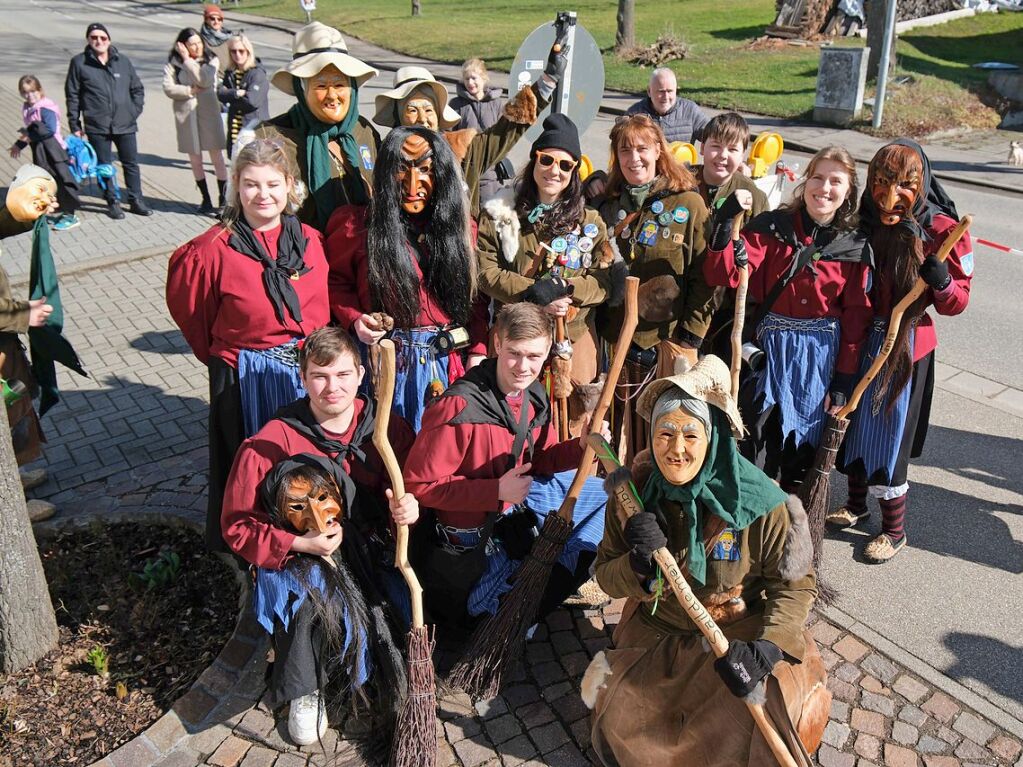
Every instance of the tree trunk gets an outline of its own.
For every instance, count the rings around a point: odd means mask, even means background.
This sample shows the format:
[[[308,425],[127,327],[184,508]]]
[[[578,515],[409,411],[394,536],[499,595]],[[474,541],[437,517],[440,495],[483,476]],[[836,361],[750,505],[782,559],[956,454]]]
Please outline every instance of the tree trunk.
[[[635,24],[634,20],[635,0],[619,0],[618,4],[617,19],[617,25],[615,49],[617,51],[634,47],[635,43]]]
[[[880,64],[883,47],[887,2],[896,2],[896,0],[869,0],[866,6],[867,28],[867,36],[866,43],[870,49],[868,58],[867,73],[868,80],[876,80]],[[894,69],[896,36],[894,34],[892,40],[891,54],[889,58],[889,76]]]
[[[25,502],[13,449],[6,407],[0,401],[0,674],[10,674],[32,664],[56,646],[58,635],[54,613]]]
[[[411,16],[419,16],[421,12],[421,5],[420,0],[411,0]]]

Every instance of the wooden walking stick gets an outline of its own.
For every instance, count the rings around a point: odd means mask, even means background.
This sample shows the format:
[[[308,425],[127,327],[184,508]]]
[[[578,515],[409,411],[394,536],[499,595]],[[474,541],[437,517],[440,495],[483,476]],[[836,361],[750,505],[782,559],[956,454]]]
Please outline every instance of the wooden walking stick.
[[[731,345],[731,390],[733,399],[738,403],[739,389],[739,381],[742,362],[742,338],[745,320],[745,308],[748,290],[749,268],[748,263],[742,266],[737,266],[739,283],[736,289],[734,314],[732,330],[730,339]],[[743,221],[743,215],[737,215],[733,221],[731,237],[733,243],[739,239]]]
[[[553,566],[557,561],[572,530],[574,508],[595,456],[592,448],[588,443],[573,481],[559,510],[547,516],[540,534],[527,558],[516,574],[513,588],[503,599],[496,614],[483,622],[474,632],[464,658],[454,667],[450,682],[478,700],[493,698],[500,689],[503,675],[522,654],[526,631],[535,623],[537,610]],[[626,281],[624,319],[600,397],[591,417],[590,428],[597,433],[610,405],[638,320],[638,278],[630,277]]]
[[[802,484],[798,494],[807,512],[814,550],[814,568],[819,572],[823,540],[825,518],[830,507],[830,475],[837,458],[837,454],[849,424],[849,417],[856,409],[865,391],[878,374],[894,347],[905,313],[923,293],[927,286],[922,279],[918,279],[914,286],[893,309],[883,343],[876,358],[855,388],[847,403],[834,415],[828,415],[821,443],[816,454],[813,468]],[[936,260],[943,262],[972,224],[972,215],[965,215],[956,227],[949,233],[936,255]],[[820,582],[818,577],[819,596],[827,603],[831,603],[834,595],[831,589]]]
[[[412,606],[411,627],[407,638],[408,690],[397,718],[390,763],[394,767],[435,767],[437,750],[435,674],[432,657],[434,641],[424,622],[422,588],[407,556],[409,533],[408,525],[397,525],[395,564],[408,585]],[[403,477],[387,435],[395,385],[395,345],[390,339],[383,339],[378,344],[380,352],[378,376],[376,421],[372,441],[384,463],[395,500],[405,496]]]
[[[653,552],[653,557],[670,584],[681,606],[706,639],[717,658],[724,657],[728,651],[728,641],[704,606],[698,601],[675,558],[665,546]],[[743,698],[745,704],[774,756],[782,767],[802,767],[768,718],[763,705]],[[616,506],[623,521],[644,510],[634,483],[622,480],[612,488]],[[622,467],[616,455],[601,435],[592,433],[588,437],[590,444],[608,475]]]
[[[571,373],[571,344],[567,341],[567,337],[564,317],[557,317],[555,327],[555,344],[551,362],[552,385],[551,390],[552,397],[557,403],[557,411],[559,438],[563,441],[569,438],[568,398],[572,392]]]

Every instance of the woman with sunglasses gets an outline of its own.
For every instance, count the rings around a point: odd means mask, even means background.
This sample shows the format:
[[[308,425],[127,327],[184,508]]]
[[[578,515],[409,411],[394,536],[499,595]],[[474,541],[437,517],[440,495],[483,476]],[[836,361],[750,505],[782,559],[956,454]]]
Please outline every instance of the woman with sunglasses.
[[[701,266],[706,248],[705,234],[708,212],[693,174],[674,158],[658,125],[649,116],[637,114],[619,120],[610,133],[612,162],[605,194],[597,209],[610,230],[609,237],[629,266],[630,275],[640,279],[639,320],[618,392],[619,402],[627,403],[615,413],[616,429],[624,429],[630,458],[647,446],[647,434],[630,401],[641,385],[652,378],[672,375],[676,358],[684,357],[693,365],[714,311],[715,290],[704,281]],[[611,343],[617,337],[622,320],[621,308],[611,309],[600,316],[597,330]]]
[[[226,44],[227,63],[222,82],[218,90],[218,98],[227,108],[227,156],[232,157],[234,146],[243,130],[254,130],[259,123],[269,119],[269,82],[267,74],[259,59],[255,55],[252,43],[244,34],[239,33],[231,37]]]
[[[597,211],[585,207],[578,168],[581,152],[578,129],[564,114],[552,114],[543,122],[543,131],[532,145],[530,159],[513,191],[503,192],[483,205],[486,215],[481,217],[478,244],[479,288],[498,305],[526,301],[541,305],[549,316],[564,324],[573,348],[571,363],[573,388],[591,383],[597,375],[597,345],[593,308],[609,299],[612,279],[608,261],[604,257],[607,230]]]

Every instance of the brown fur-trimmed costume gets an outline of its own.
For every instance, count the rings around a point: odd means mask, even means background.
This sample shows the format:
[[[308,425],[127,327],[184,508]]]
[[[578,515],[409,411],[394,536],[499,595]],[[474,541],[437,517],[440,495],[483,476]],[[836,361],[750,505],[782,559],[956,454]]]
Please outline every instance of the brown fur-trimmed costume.
[[[672,594],[663,596],[652,616],[653,600],[629,568],[622,527],[612,493],[609,497],[605,536],[598,551],[596,570],[598,582],[609,595],[629,597],[610,650],[595,657],[583,681],[583,698],[592,709],[592,745],[604,765],[656,767],[680,764],[697,764],[715,767],[769,767],[777,764],[742,701],[730,693],[714,669],[714,656]],[[831,695],[826,686],[826,670],[811,636],[802,627],[816,592],[811,568],[812,550],[805,511],[793,495],[734,536],[741,553],[736,561],[714,561],[710,555],[726,527],[721,519],[709,515],[704,525],[704,541],[708,554],[706,586],[693,582],[695,596],[705,605],[729,639],[770,639],[786,654],[768,678],[764,703],[769,715],[800,764],[811,765],[809,754],[819,746],[829,715]],[[635,482],[641,493],[653,465],[648,450],[634,461]]]

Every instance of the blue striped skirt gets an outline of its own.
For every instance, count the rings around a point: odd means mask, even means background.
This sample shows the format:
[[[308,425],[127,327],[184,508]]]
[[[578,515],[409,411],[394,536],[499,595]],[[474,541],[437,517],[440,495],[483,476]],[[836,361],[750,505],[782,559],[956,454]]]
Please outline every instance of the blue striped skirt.
[[[835,318],[827,317],[805,320],[769,313],[756,329],[757,340],[766,355],[766,367],[757,374],[756,398],[762,414],[772,407],[778,407],[783,441],[792,433],[797,448],[803,444],[818,445],[826,418],[823,404],[831,382],[837,357],[840,336],[839,321]]]
[[[868,478],[881,469],[885,469],[889,480],[895,473],[910,403],[911,388],[909,380],[896,399],[894,406],[889,412],[887,393],[880,402],[875,403],[874,397],[878,384],[877,376],[867,388],[856,410],[851,416],[843,447],[845,465],[850,465],[857,459],[862,459]],[[870,331],[866,345],[866,352],[861,363],[860,376],[864,375],[881,349],[887,328],[887,319],[875,319]],[[912,355],[914,334],[910,333],[910,352]]]
[[[574,572],[581,551],[595,552],[604,532],[604,520],[607,498],[602,479],[590,476],[586,481],[573,511],[573,529],[557,563]],[[487,551],[487,568],[474,587],[468,601],[468,613],[473,616],[496,613],[500,597],[511,590],[512,586],[508,581],[521,565],[521,561],[511,559],[499,543],[491,539]],[[548,514],[557,512],[577,471],[570,470],[547,477],[535,477],[525,503],[538,517],[538,525],[542,526]],[[480,540],[477,532],[473,541],[470,536],[459,542],[463,545],[474,545]]]
[[[432,344],[438,333],[436,329],[395,330],[391,334],[396,346],[396,375],[393,407],[413,428],[417,434],[421,429],[423,412],[430,398],[429,389],[433,380],[439,380],[445,390],[448,386],[449,355],[435,355]]]
[[[292,403],[306,394],[299,375],[297,339],[269,349],[257,350],[242,349],[239,355],[238,372],[245,436],[249,438],[271,419],[280,407]]]

